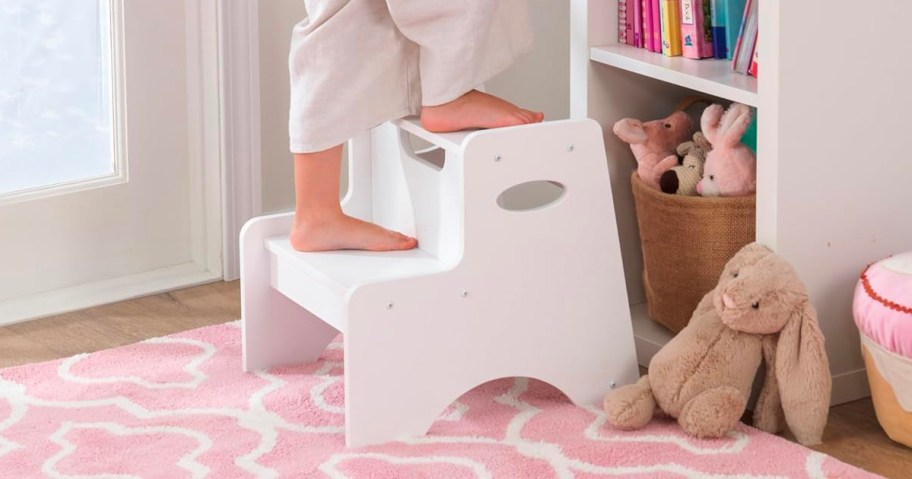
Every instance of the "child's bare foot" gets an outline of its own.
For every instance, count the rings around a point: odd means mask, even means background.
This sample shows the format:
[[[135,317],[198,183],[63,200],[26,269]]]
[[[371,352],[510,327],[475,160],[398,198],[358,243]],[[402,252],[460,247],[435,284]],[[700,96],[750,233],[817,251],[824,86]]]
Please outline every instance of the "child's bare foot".
[[[543,122],[544,117],[542,113],[522,109],[502,99],[479,91],[474,90],[451,102],[438,106],[424,107],[421,116],[422,126],[427,130],[433,132],[449,132],[477,128],[487,129]]]
[[[309,252],[346,250],[392,251],[414,249],[418,243],[415,239],[345,215],[339,205],[339,188],[342,145],[319,152],[295,154],[295,176],[296,206],[295,217],[290,239],[292,245],[297,251]]]
[[[362,250],[383,252],[388,251],[410,250],[417,246],[417,240],[370,223],[338,213],[319,218],[311,219],[296,218],[290,237],[291,244],[296,250],[304,252],[313,252],[339,250]]]

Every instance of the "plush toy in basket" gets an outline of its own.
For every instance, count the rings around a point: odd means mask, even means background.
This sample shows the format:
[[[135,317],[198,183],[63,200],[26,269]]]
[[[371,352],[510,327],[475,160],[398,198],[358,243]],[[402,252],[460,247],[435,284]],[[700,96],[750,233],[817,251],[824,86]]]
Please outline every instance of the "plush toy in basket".
[[[766,373],[753,418],[754,427],[776,434],[787,424],[802,445],[819,444],[827,421],[832,382],[822,334],[806,288],[789,263],[763,246],[753,242],[741,249],[726,265],[716,288],[706,295],[694,312],[689,325],[659,351],[650,362],[648,374],[635,383],[612,391],[605,399],[604,406],[609,424],[623,430],[640,429],[648,424],[657,408],[675,419],[688,434],[703,438],[718,438],[732,430],[744,413],[755,377],[762,360],[766,365]]]
[[[683,157],[682,164],[667,171],[660,177],[660,189],[666,193],[687,196],[697,196],[697,184],[703,179],[704,166],[707,154],[711,151],[712,146],[701,131],[693,134],[693,140],[679,145],[677,151],[678,155]]]
[[[705,109],[701,118],[702,132],[693,133],[693,126],[690,117],[684,110],[693,104],[704,100],[697,98],[689,98],[684,100],[675,113],[664,119],[645,122],[627,117],[614,125],[614,132],[623,141],[629,144],[637,163],[637,174],[646,186],[663,192],[686,196],[727,197],[752,195],[756,190],[756,159],[753,150],[742,141],[752,123],[752,113],[748,106],[734,102],[726,111],[722,105],[714,104]]]
[[[703,180],[697,185],[697,192],[702,196],[747,196],[756,192],[756,159],[753,152],[742,140],[751,123],[751,109],[745,105],[734,102],[726,112],[721,105],[712,105],[704,111],[701,121],[703,133],[712,145],[712,149],[707,155],[703,173]]]
[[[706,293],[716,286],[719,275],[725,264],[739,249],[755,240],[756,211],[754,190],[756,183],[754,153],[740,141],[745,124],[750,124],[751,110],[744,105],[733,104],[728,111],[706,99],[689,97],[677,109],[680,114],[697,102],[712,105],[704,110],[701,122],[705,131],[692,135],[693,142],[683,143],[677,152],[685,155],[684,164],[666,171],[660,179],[668,195],[649,181],[654,170],[646,167],[645,179],[642,161],[631,179],[631,183],[643,257],[643,284],[650,319],[673,332],[678,332],[688,323],[695,308]],[[697,184],[703,184],[705,194],[716,197],[701,198],[697,194]],[[677,155],[673,155],[658,163],[665,165],[676,161]],[[623,130],[623,121],[615,129]]]
[[[693,120],[683,109],[679,109],[665,119],[644,122],[636,119],[628,118],[619,121],[614,125],[613,132],[623,141],[629,144],[637,163],[637,172],[642,181],[651,188],[659,190],[659,181],[663,173],[678,165],[678,158],[675,153],[678,145],[688,140],[693,134]]]

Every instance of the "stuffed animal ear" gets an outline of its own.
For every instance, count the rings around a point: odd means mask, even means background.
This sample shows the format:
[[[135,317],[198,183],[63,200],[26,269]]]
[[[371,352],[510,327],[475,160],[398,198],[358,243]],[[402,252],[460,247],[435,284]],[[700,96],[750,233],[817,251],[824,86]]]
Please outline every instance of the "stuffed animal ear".
[[[732,147],[739,144],[750,125],[751,121],[751,112],[749,107],[735,102],[723,115],[719,131],[720,137],[712,142],[717,145],[721,144]]]
[[[765,368],[763,385],[754,408],[753,421],[754,427],[772,434],[779,434],[785,427],[784,415],[779,394],[779,387],[776,379],[775,360],[776,344],[777,338],[773,335],[765,335],[762,340],[762,350]]]
[[[720,129],[720,124],[724,111],[723,106],[716,104],[714,104],[704,110],[701,119],[701,128],[705,137],[711,144],[715,145],[718,140]]]
[[[820,444],[827,421],[830,404],[832,381],[827,357],[824,346],[824,338],[817,322],[816,311],[806,298],[804,304],[799,307],[780,332],[775,354],[775,366],[785,420],[799,442],[804,445]]]
[[[696,146],[701,148],[707,153],[712,150],[712,144],[710,143],[702,132],[698,132],[694,134],[694,142]]]
[[[691,142],[686,142],[678,145],[677,150],[677,154],[683,157],[689,154],[696,146],[695,142],[689,141]]]
[[[614,126],[613,131],[621,140],[629,144],[638,144],[645,143],[648,139],[648,137],[642,122],[638,120],[628,118],[618,121]]]

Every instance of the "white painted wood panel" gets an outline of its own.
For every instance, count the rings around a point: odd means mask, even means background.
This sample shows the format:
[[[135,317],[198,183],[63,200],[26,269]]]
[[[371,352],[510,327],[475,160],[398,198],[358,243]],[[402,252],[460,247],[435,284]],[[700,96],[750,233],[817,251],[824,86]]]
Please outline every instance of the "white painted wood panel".
[[[889,255],[912,250],[912,163],[909,159],[908,112],[912,104],[908,78],[912,70],[912,50],[905,21],[912,13],[912,3],[883,0],[872,0],[864,8],[886,13],[873,22],[858,21],[857,11],[820,0],[793,2],[770,0],[761,3],[762,23],[778,26],[778,31],[761,32],[763,55],[760,110],[761,130],[759,238],[791,261],[808,286],[824,333],[834,376],[864,369],[851,310],[853,291],[859,275],[868,264]],[[838,31],[838,44],[830,48],[795,48],[795,45],[812,45],[834,33],[825,31],[833,25],[851,26]],[[826,22],[820,21],[821,12],[826,12]]]

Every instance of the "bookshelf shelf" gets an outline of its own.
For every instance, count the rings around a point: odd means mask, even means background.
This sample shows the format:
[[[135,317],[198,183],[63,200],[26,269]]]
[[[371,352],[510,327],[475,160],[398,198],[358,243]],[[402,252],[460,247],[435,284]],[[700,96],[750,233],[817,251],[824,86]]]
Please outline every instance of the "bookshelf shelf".
[[[757,81],[755,77],[741,74],[731,71],[731,61],[709,59],[697,60],[680,57],[669,57],[627,45],[613,44],[591,47],[590,58],[593,61],[717,97],[753,106],[758,106]]]

